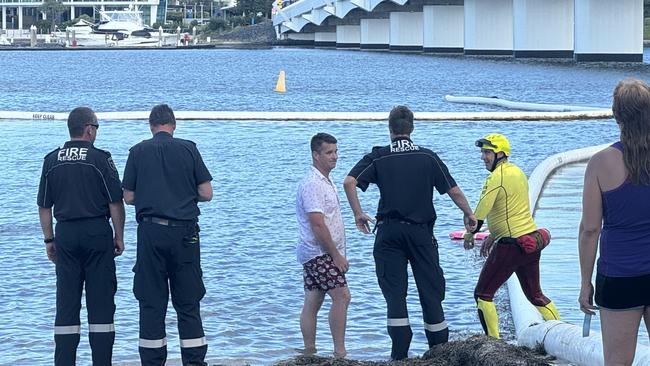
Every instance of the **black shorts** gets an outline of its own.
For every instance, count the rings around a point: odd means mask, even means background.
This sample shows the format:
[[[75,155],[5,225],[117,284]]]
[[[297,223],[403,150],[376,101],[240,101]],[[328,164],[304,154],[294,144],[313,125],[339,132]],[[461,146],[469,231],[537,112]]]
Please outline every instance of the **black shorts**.
[[[611,310],[628,310],[650,306],[650,274],[633,277],[609,277],[598,273],[596,277],[595,296],[595,301],[597,305],[603,308]]]

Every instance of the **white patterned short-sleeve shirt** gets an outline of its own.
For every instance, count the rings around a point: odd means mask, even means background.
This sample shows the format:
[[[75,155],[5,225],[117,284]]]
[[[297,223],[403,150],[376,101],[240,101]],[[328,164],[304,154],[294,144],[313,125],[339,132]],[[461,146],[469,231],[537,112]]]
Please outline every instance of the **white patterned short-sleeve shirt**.
[[[297,258],[300,263],[304,263],[313,258],[327,253],[315,237],[310,225],[309,218],[309,213],[319,212],[323,213],[325,224],[329,230],[332,239],[340,253],[344,256],[346,255],[344,226],[340,208],[340,202],[336,188],[329,177],[326,177],[313,166],[298,185],[296,204],[296,211],[299,230],[299,237],[297,245]]]

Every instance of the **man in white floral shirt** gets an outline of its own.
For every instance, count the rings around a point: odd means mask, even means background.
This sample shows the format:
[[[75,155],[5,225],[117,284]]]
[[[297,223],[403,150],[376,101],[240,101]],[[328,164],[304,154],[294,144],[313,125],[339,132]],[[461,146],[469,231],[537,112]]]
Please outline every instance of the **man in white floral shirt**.
[[[331,134],[319,133],[311,138],[311,149],[313,166],[300,183],[297,190],[296,210],[299,227],[299,238],[297,246],[297,259],[303,266],[303,274],[305,294],[300,321],[304,344],[304,353],[309,355],[316,353],[315,339],[317,315],[327,293],[332,298],[332,304],[329,315],[330,328],[334,345],[334,356],[342,358],[346,356],[345,341],[345,332],[348,306],[351,298],[345,275],[349,267],[346,257],[345,236],[337,189],[328,175],[335,168],[338,157],[337,140]]]

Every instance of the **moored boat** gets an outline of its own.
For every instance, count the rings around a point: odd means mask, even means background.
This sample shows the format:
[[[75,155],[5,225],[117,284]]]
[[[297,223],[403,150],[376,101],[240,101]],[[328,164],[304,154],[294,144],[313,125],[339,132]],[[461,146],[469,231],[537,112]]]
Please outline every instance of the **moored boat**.
[[[177,34],[166,33],[161,30],[157,30],[145,25],[142,16],[142,11],[130,9],[99,11],[100,21],[96,25],[81,19],[72,26],[68,27],[65,32],[58,32],[54,34],[68,47],[151,47],[174,46],[179,42]]]

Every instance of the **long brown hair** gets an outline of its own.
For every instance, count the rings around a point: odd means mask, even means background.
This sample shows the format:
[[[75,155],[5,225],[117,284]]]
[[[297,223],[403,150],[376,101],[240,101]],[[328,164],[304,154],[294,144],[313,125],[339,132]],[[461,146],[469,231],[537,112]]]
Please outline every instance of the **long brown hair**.
[[[636,79],[626,79],[618,83],[614,91],[612,108],[614,116],[621,129],[620,139],[623,146],[623,159],[632,184],[650,185],[650,87],[643,81]]]

